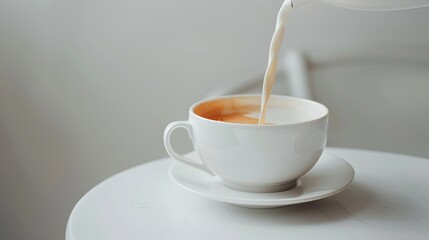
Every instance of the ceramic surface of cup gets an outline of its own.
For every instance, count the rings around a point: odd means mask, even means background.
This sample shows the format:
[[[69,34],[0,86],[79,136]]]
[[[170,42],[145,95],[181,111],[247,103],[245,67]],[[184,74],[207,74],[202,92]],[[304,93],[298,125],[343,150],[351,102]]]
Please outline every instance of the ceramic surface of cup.
[[[308,100],[284,96],[274,96],[270,98],[269,108],[277,109],[275,114],[270,116],[270,109],[267,115],[268,125],[225,122],[204,117],[211,111],[217,111],[214,106],[220,102],[225,102],[239,109],[258,105],[260,101],[260,95],[235,95],[206,100],[196,103],[190,108],[188,121],[174,122],[167,126],[164,136],[166,148],[172,158],[202,170],[212,175],[217,175],[226,186],[240,191],[261,192],[272,192],[285,190],[294,187],[298,178],[302,176],[316,164],[326,145],[326,133],[328,118],[328,109],[322,104]],[[173,130],[178,127],[183,127],[187,129],[193,142],[194,147],[203,163],[195,163],[183,156],[176,153],[170,145],[170,136]],[[235,114],[237,111],[228,107],[222,111],[228,113]],[[246,117],[254,117],[254,112],[248,112]],[[282,109],[286,111],[282,115],[293,114],[289,117],[281,116]],[[205,112],[201,111],[201,107],[206,105]],[[296,113],[303,116],[296,117]]]

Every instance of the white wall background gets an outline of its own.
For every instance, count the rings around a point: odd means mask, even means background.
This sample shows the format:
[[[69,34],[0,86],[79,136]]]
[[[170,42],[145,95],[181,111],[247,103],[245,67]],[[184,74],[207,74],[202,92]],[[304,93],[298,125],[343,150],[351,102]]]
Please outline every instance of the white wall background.
[[[281,0],[83,0],[0,0],[0,239],[22,239],[51,240],[63,238],[68,215],[79,198],[98,182],[128,167],[166,156],[162,143],[163,127],[172,120],[186,119],[188,106],[220,83],[260,76],[265,68],[270,38],[274,27],[276,12],[281,4]],[[314,54],[325,49],[345,48],[358,45],[411,45],[427,51],[429,47],[429,9],[384,13],[350,11],[315,3],[304,5],[293,12],[287,25],[286,48],[298,48]],[[324,87],[337,84],[331,78],[338,75],[322,72],[327,80]],[[349,73],[343,71],[339,76],[344,79]],[[358,88],[364,94],[370,87]],[[412,90],[404,93],[412,95]]]

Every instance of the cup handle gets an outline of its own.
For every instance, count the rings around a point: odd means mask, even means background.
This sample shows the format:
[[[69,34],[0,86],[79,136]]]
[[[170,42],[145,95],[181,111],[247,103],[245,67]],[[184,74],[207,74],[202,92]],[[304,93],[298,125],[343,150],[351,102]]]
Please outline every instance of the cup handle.
[[[205,164],[201,158],[201,163],[197,163],[193,162],[193,160],[185,156],[179,154],[175,151],[171,145],[171,135],[174,130],[178,128],[185,128],[188,132],[190,138],[194,143],[193,138],[193,129],[191,124],[187,121],[178,121],[170,123],[166,126],[164,133],[164,143],[166,150],[170,157],[176,160],[185,164],[193,167],[205,172],[211,176],[215,176],[215,175]]]

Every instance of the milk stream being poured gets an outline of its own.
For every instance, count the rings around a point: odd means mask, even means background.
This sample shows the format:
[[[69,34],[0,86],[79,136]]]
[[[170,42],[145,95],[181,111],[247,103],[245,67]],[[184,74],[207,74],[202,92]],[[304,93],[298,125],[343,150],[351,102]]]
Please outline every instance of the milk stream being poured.
[[[265,123],[268,101],[272,91],[275,82],[279,51],[282,44],[285,29],[284,25],[287,17],[289,13],[292,8],[291,0],[285,0],[282,5],[278,13],[275,31],[272,38],[270,46],[269,55],[268,65],[265,74],[264,78],[262,95],[261,102],[261,107],[259,119],[258,124],[261,125]]]

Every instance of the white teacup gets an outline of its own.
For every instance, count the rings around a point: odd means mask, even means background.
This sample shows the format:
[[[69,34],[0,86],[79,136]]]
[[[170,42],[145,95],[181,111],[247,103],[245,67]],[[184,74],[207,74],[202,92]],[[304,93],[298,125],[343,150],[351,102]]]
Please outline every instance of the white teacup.
[[[166,128],[164,134],[164,144],[169,155],[176,160],[212,175],[220,178],[224,185],[235,190],[253,192],[274,192],[286,190],[295,187],[298,179],[310,170],[316,163],[320,157],[326,145],[326,132],[328,120],[328,109],[322,104],[309,100],[285,96],[270,96],[267,118],[268,125],[245,124],[226,122],[211,119],[211,111],[215,113],[233,111],[241,107],[254,106],[258,108],[260,104],[261,95],[232,95],[200,101],[191,106],[188,121],[179,121],[170,123]],[[172,147],[170,141],[171,132],[180,127],[185,128],[188,132],[201,162],[197,162],[177,153]],[[270,109],[276,109],[281,111],[270,115]],[[252,113],[248,113],[251,118]]]

